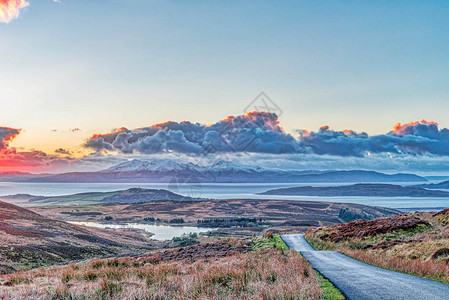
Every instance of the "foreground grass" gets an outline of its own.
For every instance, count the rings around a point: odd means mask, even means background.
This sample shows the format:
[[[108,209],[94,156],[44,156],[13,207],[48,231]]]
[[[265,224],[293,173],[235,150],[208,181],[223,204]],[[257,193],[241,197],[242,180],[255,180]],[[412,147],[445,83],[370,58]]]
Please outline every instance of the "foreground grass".
[[[338,298],[326,298],[326,293],[321,290],[322,281],[303,257],[290,250],[286,250],[279,237],[264,237],[257,241],[261,244],[270,245],[271,247],[261,247],[256,251],[215,258],[161,262],[156,262],[150,258],[126,258],[103,260],[94,260],[86,263],[74,264],[64,267],[45,269],[40,269],[3,276],[0,281],[4,282],[0,289],[0,299],[195,299],[340,299]]]
[[[323,295],[323,300],[344,300],[346,299],[339,289],[336,288],[332,283],[317,272],[316,271],[317,276],[318,276]]]
[[[258,237],[253,239],[253,248],[257,249],[261,249],[274,248],[279,249],[283,251],[288,250],[288,246],[285,243],[281,238],[280,235],[273,235],[270,231],[262,237]],[[318,272],[314,271],[315,275],[318,278],[322,294],[322,299],[327,300],[344,300],[345,297],[338,288],[335,287],[331,282],[326,279]]]
[[[332,227],[325,227],[309,231],[306,235],[306,239],[318,250],[332,250],[337,251],[356,259],[373,265],[392,270],[438,281],[449,284],[449,238],[448,215],[437,216],[432,213],[415,213],[408,215],[418,217],[429,222],[432,226],[427,226],[419,225],[414,228],[406,230],[402,230],[360,238],[355,238],[345,239],[337,242],[333,242],[320,238],[325,234],[327,234],[332,231]]]
[[[281,235],[272,235],[274,234],[270,232],[266,232],[262,237],[257,237],[253,238],[252,242],[252,246],[255,250],[268,249],[272,248],[282,250],[288,250],[288,246],[284,243],[280,236]]]

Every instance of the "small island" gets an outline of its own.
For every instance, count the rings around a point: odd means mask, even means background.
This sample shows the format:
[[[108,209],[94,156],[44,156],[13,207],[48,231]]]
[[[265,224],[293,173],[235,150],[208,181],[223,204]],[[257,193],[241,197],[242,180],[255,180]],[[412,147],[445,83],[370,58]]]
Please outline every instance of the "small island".
[[[274,189],[258,194],[261,195],[281,195],[304,196],[319,196],[324,197],[347,196],[354,196],[401,197],[449,197],[449,192],[436,190],[430,190],[418,187],[404,187],[399,185],[387,184],[366,184],[358,184],[343,186],[338,186],[316,187],[308,186],[285,188]]]

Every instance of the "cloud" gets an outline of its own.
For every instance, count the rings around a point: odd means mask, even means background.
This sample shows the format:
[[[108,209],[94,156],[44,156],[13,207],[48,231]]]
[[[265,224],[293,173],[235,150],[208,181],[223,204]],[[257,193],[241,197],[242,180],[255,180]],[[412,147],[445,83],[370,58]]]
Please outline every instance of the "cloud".
[[[438,124],[434,122],[428,122],[423,120],[421,121],[404,124],[399,123],[394,126],[393,130],[386,134],[371,136],[365,133],[358,133],[352,130],[338,131],[330,130],[328,126],[321,127],[318,132],[299,131],[299,142],[301,146],[309,150],[311,153],[344,156],[355,156],[362,157],[375,153],[389,153],[400,154],[423,155],[431,154],[449,156],[449,130],[445,128],[439,129]]]
[[[38,150],[24,151],[18,151],[18,149],[10,146],[10,142],[14,140],[20,133],[22,129],[18,129],[6,127],[0,127],[0,171],[9,170],[22,170],[27,171],[32,169],[35,170],[53,170],[60,169],[68,165],[72,159],[69,157],[62,158],[55,155],[50,155]]]
[[[28,171],[32,170],[41,171],[47,170],[51,171],[63,168],[69,164],[70,159],[64,159],[54,155],[50,155],[45,153],[41,151],[34,150],[30,151],[26,151],[20,152],[13,148],[14,149],[8,149],[0,152],[0,162],[1,170],[23,170]]]
[[[55,150],[55,153],[66,155],[71,155],[71,152],[70,151],[63,148],[59,148]]]
[[[181,122],[167,122],[130,130],[124,127],[109,133],[94,135],[85,142],[85,147],[95,150],[92,154],[77,159],[73,158],[71,152],[63,148],[56,149],[54,154],[49,154],[39,151],[20,151],[16,148],[10,147],[10,142],[20,133],[20,129],[0,127],[0,169],[7,169],[59,170],[78,169],[97,169],[132,158],[145,159],[155,159],[159,157],[169,157],[199,164],[210,164],[224,159],[248,164],[297,169],[360,169],[432,171],[443,170],[448,167],[447,156],[449,156],[449,129],[439,127],[436,122],[421,121],[395,125],[392,130],[384,134],[370,136],[366,133],[349,130],[337,131],[325,126],[316,131],[299,130],[297,138],[283,131],[276,114],[263,112],[253,112],[239,116],[231,116],[212,124],[202,124],[185,121]]]
[[[28,6],[29,4],[24,0],[0,0],[0,22],[7,23],[8,23],[15,18],[19,17],[19,10],[23,8]]]
[[[16,136],[20,134],[21,129],[17,129],[6,127],[0,127],[0,151],[9,147],[9,142],[11,142]]]
[[[126,154],[149,154],[174,152],[188,154],[230,153],[239,152],[281,154],[298,153],[326,155],[363,157],[378,153],[449,156],[449,130],[445,128],[440,129],[436,122],[421,121],[404,124],[399,123],[394,126],[393,130],[385,134],[371,136],[363,132],[359,133],[353,130],[335,131],[326,126],[321,127],[318,131],[299,130],[297,139],[283,131],[275,114],[263,112],[254,112],[235,117],[231,116],[213,124],[206,125],[188,122],[168,122],[131,130],[123,127],[114,132],[93,135],[84,146],[99,151],[115,151]]]
[[[86,142],[85,146],[98,151],[117,151],[123,153],[141,153],[148,154],[177,152],[181,153],[196,154],[239,152],[285,153],[300,152],[297,141],[290,135],[284,132],[280,126],[276,114],[263,112],[252,112],[245,115],[237,116],[230,116],[216,123],[207,125],[185,121],[181,122],[172,122],[172,121],[132,130],[121,128],[111,133],[94,135]]]

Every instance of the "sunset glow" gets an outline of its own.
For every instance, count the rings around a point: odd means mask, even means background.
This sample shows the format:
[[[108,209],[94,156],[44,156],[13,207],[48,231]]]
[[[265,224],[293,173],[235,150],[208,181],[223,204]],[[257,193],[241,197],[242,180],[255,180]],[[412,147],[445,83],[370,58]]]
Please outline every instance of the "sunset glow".
[[[8,23],[9,22],[13,19],[18,17],[20,9],[28,6],[30,4],[23,0],[0,0],[0,22]]]
[[[216,2],[210,3],[137,1],[131,5],[121,0],[112,6],[90,0],[88,8],[79,1],[31,0],[0,0],[0,50],[9,58],[3,60],[0,72],[1,109],[0,121],[0,170],[17,169],[35,171],[84,170],[91,167],[98,168],[137,156],[142,159],[168,154],[195,160],[196,156],[210,156],[210,149],[229,156],[249,155],[264,156],[262,161],[275,161],[267,155],[282,156],[317,155],[324,160],[326,156],[340,158],[388,157],[388,161],[420,156],[424,159],[443,159],[449,155],[448,86],[443,79],[449,76],[446,48],[441,43],[446,39],[449,22],[449,11],[445,5],[392,2],[377,4],[360,4],[349,9],[341,3],[288,1],[283,5],[273,2]],[[431,169],[441,164],[428,162]],[[243,28],[236,38],[235,28]],[[399,49],[407,50],[398,58]]]
[[[419,121],[411,122],[403,124],[399,123],[397,123],[393,128],[393,130],[394,132],[398,132],[405,128],[405,127],[409,126],[413,126],[418,124],[427,125],[433,124],[434,125],[439,126],[437,122],[431,121],[429,121],[429,122],[423,119],[424,120]]]
[[[296,0],[274,1],[158,1],[0,0],[0,283],[0,299],[213,299],[408,299],[446,299],[449,292],[449,229],[444,227],[449,215],[449,1],[300,1]]]

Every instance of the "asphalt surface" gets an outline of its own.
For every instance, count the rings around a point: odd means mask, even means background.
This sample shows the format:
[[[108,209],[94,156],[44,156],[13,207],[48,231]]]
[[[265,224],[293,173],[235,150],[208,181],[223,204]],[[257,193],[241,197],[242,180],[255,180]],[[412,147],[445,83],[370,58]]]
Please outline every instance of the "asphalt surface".
[[[305,239],[303,234],[290,234],[281,236],[288,247],[300,252],[309,262],[314,268],[341,290],[344,295],[349,299],[354,300],[387,300],[391,299],[398,300],[402,299],[413,300],[436,300],[449,299],[449,285],[426,279],[384,269],[360,262],[335,251],[315,251]]]

